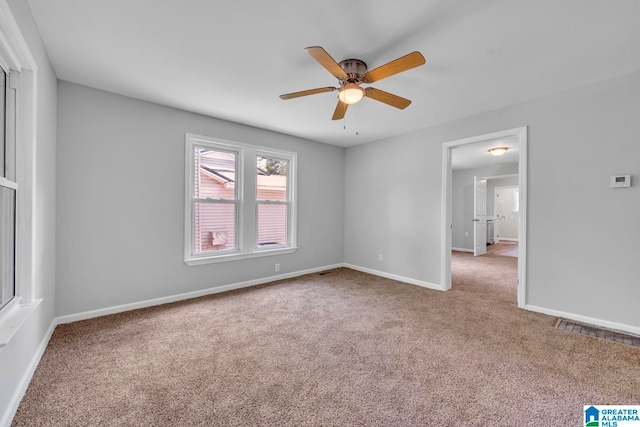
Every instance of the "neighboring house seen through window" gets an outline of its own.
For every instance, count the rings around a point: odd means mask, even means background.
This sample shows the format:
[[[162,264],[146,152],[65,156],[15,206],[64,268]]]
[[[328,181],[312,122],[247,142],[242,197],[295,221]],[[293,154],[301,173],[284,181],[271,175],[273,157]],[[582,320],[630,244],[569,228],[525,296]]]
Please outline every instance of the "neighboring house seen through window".
[[[284,253],[295,251],[295,168],[296,154],[283,151],[192,135],[186,137],[187,195],[185,234],[185,262],[190,265]]]

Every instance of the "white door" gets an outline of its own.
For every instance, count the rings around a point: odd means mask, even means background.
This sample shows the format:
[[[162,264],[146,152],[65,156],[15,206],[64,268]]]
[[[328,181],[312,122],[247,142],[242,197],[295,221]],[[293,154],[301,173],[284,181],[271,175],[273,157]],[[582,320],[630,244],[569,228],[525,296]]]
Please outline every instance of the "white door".
[[[487,233],[487,205],[486,201],[487,197],[487,181],[474,176],[474,216],[473,220],[474,228],[474,256],[482,255],[486,253]]]
[[[518,241],[519,207],[519,190],[517,186],[509,186],[507,187],[495,187],[495,202],[496,224],[495,228],[496,238],[496,242],[503,240],[507,240]]]

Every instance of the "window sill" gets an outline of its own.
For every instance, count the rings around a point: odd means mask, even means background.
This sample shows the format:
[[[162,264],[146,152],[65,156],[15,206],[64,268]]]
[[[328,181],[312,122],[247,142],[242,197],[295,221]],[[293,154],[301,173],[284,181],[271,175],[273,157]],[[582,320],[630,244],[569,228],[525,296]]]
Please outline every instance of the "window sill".
[[[270,249],[256,250],[255,252],[247,253],[236,253],[220,255],[206,256],[189,258],[184,261],[187,265],[192,266],[239,260],[286,254],[297,252],[297,247],[285,247],[287,248]]]
[[[20,298],[16,298],[12,301],[4,308],[0,314],[0,350],[7,344],[37,307],[42,300],[39,299],[27,304],[20,304]]]

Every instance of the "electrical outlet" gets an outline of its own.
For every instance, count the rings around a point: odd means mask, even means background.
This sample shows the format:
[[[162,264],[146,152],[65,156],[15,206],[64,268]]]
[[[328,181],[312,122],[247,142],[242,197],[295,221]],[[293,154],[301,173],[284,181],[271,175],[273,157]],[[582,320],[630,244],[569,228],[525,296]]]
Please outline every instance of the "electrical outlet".
[[[464,236],[465,237],[469,237],[469,232],[465,231]]]
[[[275,265],[275,272],[279,272],[280,270],[280,265],[281,264],[277,263]]]
[[[383,260],[383,255],[381,254],[380,253],[378,258],[379,262],[382,262]]]

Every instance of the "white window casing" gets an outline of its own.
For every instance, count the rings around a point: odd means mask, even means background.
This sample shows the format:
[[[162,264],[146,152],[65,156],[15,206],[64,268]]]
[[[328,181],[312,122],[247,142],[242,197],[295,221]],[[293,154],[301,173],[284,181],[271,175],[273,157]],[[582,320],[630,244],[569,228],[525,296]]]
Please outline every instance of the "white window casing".
[[[0,0],[0,67],[9,73],[8,87],[10,91],[7,101],[11,111],[8,118],[7,136],[10,140],[5,152],[8,160],[5,164],[0,185],[16,190],[15,202],[15,297],[0,310],[0,349],[6,345],[41,301],[35,296],[33,263],[34,251],[34,196],[36,113],[36,83],[37,68],[34,60],[6,1]]]
[[[197,135],[186,134],[185,166],[185,226],[184,261],[189,266],[296,252],[296,200],[295,193],[297,157],[296,153]],[[286,200],[258,200],[258,191],[256,159],[261,156],[287,161],[286,189]],[[259,245],[258,232],[258,210],[260,205],[275,205],[286,206],[286,241],[282,241],[277,244]],[[231,217],[229,211],[221,212],[215,220],[216,211],[207,217],[202,215],[203,207],[212,210],[225,205],[235,205],[234,225],[230,226]],[[235,168],[222,166],[224,153],[235,154]],[[222,190],[213,191],[213,184],[203,183],[201,176],[209,182],[217,182]],[[231,247],[229,236],[233,236],[233,244]],[[204,191],[206,184],[210,186],[208,191]],[[235,193],[231,197],[231,187]],[[211,167],[207,167],[208,161]],[[226,188],[226,194],[222,188]]]

